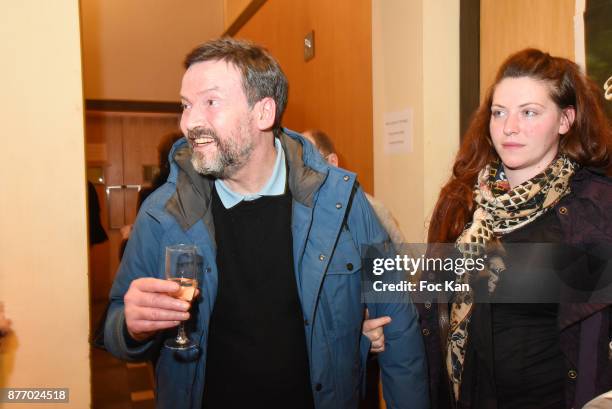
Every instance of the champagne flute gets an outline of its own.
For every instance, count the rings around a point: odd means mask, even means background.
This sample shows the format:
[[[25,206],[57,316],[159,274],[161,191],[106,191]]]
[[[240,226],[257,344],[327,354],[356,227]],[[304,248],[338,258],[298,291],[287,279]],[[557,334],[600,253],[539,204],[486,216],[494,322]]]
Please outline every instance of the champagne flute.
[[[169,295],[191,303],[197,288],[197,251],[194,245],[179,244],[166,247],[165,262],[165,275],[167,280],[173,281],[179,283],[179,290]],[[178,350],[184,350],[196,347],[196,344],[191,341],[187,335],[184,327],[184,323],[182,320],[178,328],[177,337],[166,340],[165,345],[168,348]]]

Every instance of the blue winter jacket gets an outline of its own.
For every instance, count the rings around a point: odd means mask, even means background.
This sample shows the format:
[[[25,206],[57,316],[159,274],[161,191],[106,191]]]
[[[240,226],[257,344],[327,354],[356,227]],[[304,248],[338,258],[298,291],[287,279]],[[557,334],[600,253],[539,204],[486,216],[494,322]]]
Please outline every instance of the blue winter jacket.
[[[287,158],[289,188],[292,194],[292,229],[295,277],[304,318],[312,390],[316,409],[352,409],[357,407],[370,342],[360,333],[365,309],[369,309],[370,317],[391,316],[393,321],[385,327],[386,351],[379,356],[385,398],[388,409],[403,408],[419,409],[429,407],[425,353],[415,308],[403,293],[393,302],[367,304],[362,301],[361,257],[359,249],[364,245],[388,241],[388,237],[375,216],[356,180],[356,174],[328,165],[308,141],[286,129],[279,137]],[[111,303],[106,320],[104,341],[107,349],[118,358],[129,361],[152,360],[155,366],[157,408],[201,408],[205,374],[208,327],[217,292],[218,276],[211,204],[212,179],[196,174],[189,162],[189,149],[185,141],[181,139],[170,152],[171,172],[167,182],[147,198],[140,210],[111,291]],[[164,278],[164,247],[178,243],[196,244],[204,260],[200,287],[202,292],[191,309],[193,322],[188,335],[200,345],[199,353],[178,353],[163,347],[163,341],[177,331],[162,331],[150,340],[140,344],[129,338],[125,325],[123,298],[132,280],[143,277]],[[262,351],[273,359],[273,351]]]

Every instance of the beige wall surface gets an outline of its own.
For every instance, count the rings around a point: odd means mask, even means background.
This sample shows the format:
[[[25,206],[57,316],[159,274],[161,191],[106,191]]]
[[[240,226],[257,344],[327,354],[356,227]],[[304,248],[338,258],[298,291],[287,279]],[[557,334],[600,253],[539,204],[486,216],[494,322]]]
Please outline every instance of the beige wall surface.
[[[421,242],[425,240],[427,223],[440,188],[450,174],[450,168],[459,140],[459,0],[373,0],[372,24],[373,80],[374,163],[374,186],[375,196],[384,202],[397,219],[408,242]],[[401,111],[407,108],[413,109],[413,152],[400,154],[386,154],[384,148],[384,113]]]
[[[424,44],[423,48],[424,94],[424,174],[424,216],[427,224],[431,216],[441,188],[451,175],[453,161],[459,146],[460,137],[459,76],[460,49],[459,44],[459,0],[423,0],[423,8]]]
[[[18,2],[5,2],[0,13],[0,53],[3,57],[0,72],[2,95],[0,106],[3,130],[3,155],[0,167],[0,301],[4,302],[6,313],[13,322],[13,331],[0,345],[0,387],[22,388],[49,387],[70,389],[70,403],[60,406],[68,408],[88,408],[90,403],[88,320],[86,205],[81,67],[78,0],[64,1],[23,0]],[[50,404],[24,404],[19,407],[50,408]],[[0,404],[0,407],[12,408],[20,405]]]
[[[506,57],[515,52],[527,47],[539,48],[554,55],[574,60],[574,28],[575,0],[481,0],[480,55],[481,62],[480,83],[481,97],[494,79],[496,71]]]
[[[185,56],[192,48],[209,39],[220,35],[223,30],[223,0],[183,0],[179,2],[168,0],[151,1],[141,0],[81,0],[84,81],[85,99],[107,99],[157,101],[179,101],[178,92],[183,72],[182,64]]]

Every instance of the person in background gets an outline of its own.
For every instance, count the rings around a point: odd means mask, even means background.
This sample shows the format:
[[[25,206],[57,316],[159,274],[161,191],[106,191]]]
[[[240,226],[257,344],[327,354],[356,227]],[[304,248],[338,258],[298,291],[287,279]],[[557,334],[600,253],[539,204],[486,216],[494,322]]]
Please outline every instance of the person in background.
[[[397,221],[383,203],[366,192],[364,192],[368,201],[372,207],[379,220],[389,235],[393,243],[397,245],[401,245],[406,242]],[[332,140],[326,133],[321,130],[315,129],[310,129],[302,132],[303,136],[315,145],[317,149],[326,161],[332,165],[338,167],[339,165],[339,157],[336,151],[335,146]]]
[[[146,198],[158,188],[162,186],[166,181],[170,173],[170,167],[169,156],[175,142],[183,138],[182,132],[173,132],[164,136],[159,143],[157,148],[158,154],[159,172],[154,176],[150,186],[143,187],[139,193],[138,198],[138,210]]]
[[[492,297],[511,300],[522,292],[544,296],[547,289],[542,277],[530,271],[536,266],[528,260],[547,260],[557,277],[562,277],[566,267],[572,263],[563,253],[539,254],[540,247],[531,246],[521,259],[512,258],[516,243],[555,243],[588,252],[597,251],[610,268],[612,234],[612,131],[604,110],[601,91],[573,62],[533,49],[526,49],[511,56],[503,63],[468,129],[454,163],[452,176],[442,189],[431,219],[428,237],[430,243],[454,243],[463,258],[483,257],[487,248],[502,248],[506,253],[499,264],[487,266],[479,277]],[[462,293],[449,303],[433,303],[428,309],[418,305],[428,354],[432,408],[486,408],[507,409],[582,408],[586,402],[612,388],[612,312],[610,300],[596,304],[556,303],[478,303],[470,301],[472,294]],[[580,285],[598,272],[596,260],[592,258],[569,278]],[[520,276],[526,278],[517,288],[515,279]]]
[[[176,141],[182,138],[184,136],[179,132],[173,132],[162,138],[157,148],[158,154],[159,172],[154,176],[150,186],[145,186],[139,191],[137,203],[137,209],[139,209],[146,198],[158,188],[162,186],[166,181],[170,173],[169,155],[173,145]],[[122,258],[133,226],[131,223],[120,227],[120,232],[122,240],[119,251],[120,259]]]
[[[156,371],[156,404],[157,408],[226,409],[234,408],[357,409],[363,367],[371,343],[361,334],[365,306],[372,317],[391,316],[381,361],[385,397],[388,409],[429,408],[424,350],[415,307],[401,293],[384,303],[362,303],[361,246],[390,242],[389,238],[372,211],[354,174],[328,165],[301,136],[280,126],[289,87],[280,66],[266,50],[247,41],[223,38],[204,43],[187,55],[181,89],[182,110],[181,129],[185,137],[172,147],[169,180],[146,199],[139,212],[112,289],[104,334],[105,348],[123,360],[154,360]],[[203,261],[198,297],[192,305],[168,295],[179,291],[178,284],[164,279],[164,248],[178,243],[195,244]],[[188,320],[189,336],[199,347],[182,352],[163,347],[163,340],[175,335],[178,322]]]
[[[88,212],[89,230],[89,245],[91,246],[102,243],[108,240],[108,237],[102,225],[100,215],[101,210],[100,208],[99,199],[94,184],[88,180],[87,185]]]

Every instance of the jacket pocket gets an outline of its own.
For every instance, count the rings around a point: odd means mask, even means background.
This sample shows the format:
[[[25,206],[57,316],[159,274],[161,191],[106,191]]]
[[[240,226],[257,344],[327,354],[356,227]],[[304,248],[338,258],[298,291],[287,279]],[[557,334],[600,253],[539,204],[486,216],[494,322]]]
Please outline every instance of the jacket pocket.
[[[327,275],[348,274],[354,274],[361,270],[361,256],[353,241],[351,236],[348,230],[343,230],[341,234],[329,264],[327,271]]]
[[[361,259],[349,233],[345,230],[346,235],[341,236],[329,264],[323,283],[322,290],[327,301],[331,318],[331,332],[338,338],[355,333],[359,334],[364,312],[361,297]]]

